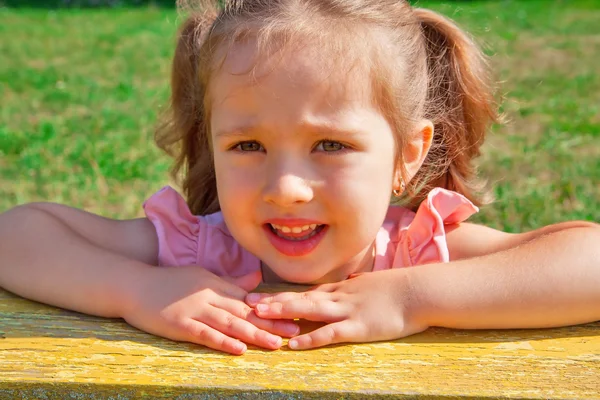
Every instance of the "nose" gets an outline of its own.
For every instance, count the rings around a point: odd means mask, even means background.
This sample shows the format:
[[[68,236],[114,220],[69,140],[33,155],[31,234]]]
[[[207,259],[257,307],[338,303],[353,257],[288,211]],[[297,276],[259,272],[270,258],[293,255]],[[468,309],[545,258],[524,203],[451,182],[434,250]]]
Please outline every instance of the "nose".
[[[309,202],[313,199],[314,194],[310,179],[308,179],[308,172],[300,161],[288,159],[268,163],[266,180],[263,192],[263,198],[265,202],[281,207],[288,207]]]

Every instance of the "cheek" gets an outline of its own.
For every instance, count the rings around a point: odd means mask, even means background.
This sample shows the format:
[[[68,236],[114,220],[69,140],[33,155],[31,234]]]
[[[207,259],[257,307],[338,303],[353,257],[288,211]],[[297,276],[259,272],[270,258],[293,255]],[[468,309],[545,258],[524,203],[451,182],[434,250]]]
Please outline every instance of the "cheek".
[[[364,152],[348,157],[347,162],[340,168],[333,169],[326,179],[328,187],[340,197],[347,197],[359,199],[370,199],[377,204],[389,202],[392,188],[392,183],[394,171],[393,154],[378,154],[374,152]]]
[[[381,226],[388,210],[391,194],[394,169],[393,154],[388,150],[388,154],[365,153],[361,155],[327,179],[327,189],[333,210],[338,216],[337,220],[342,222],[348,229],[361,234],[361,238],[356,237],[362,244],[366,237],[374,235]]]
[[[241,215],[247,215],[247,209],[252,207],[252,204],[256,196],[256,191],[259,186],[258,175],[253,168],[244,167],[228,162],[227,156],[223,157],[215,156],[215,172],[217,184],[218,197],[221,209],[226,219],[237,218]]]
[[[247,168],[227,168],[223,170],[216,169],[217,188],[220,196],[227,196],[234,194],[242,193],[251,191],[252,189],[256,189],[257,181],[257,174],[252,172],[252,170]]]

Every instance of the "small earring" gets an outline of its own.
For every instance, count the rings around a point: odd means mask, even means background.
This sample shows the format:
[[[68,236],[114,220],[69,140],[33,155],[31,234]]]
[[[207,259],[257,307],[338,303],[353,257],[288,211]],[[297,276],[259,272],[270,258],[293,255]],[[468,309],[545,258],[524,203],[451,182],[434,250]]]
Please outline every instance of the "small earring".
[[[400,185],[400,189],[394,189],[393,191],[393,195],[396,197],[400,197],[404,191],[405,189],[405,184],[403,180],[401,180]]]

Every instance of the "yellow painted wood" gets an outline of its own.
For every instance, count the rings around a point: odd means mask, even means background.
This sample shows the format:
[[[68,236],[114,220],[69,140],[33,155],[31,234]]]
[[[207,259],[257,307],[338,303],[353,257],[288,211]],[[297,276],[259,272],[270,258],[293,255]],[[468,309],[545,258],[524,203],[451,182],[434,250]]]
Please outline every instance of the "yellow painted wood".
[[[0,289],[0,398],[32,398],[55,399],[78,398],[177,398],[181,399],[260,398],[419,398],[511,398],[600,399],[600,323],[558,329],[494,331],[455,331],[436,328],[408,338],[391,342],[333,346],[317,350],[297,352],[287,349],[268,351],[252,348],[243,356],[230,356],[195,345],[169,341],[141,332],[119,320],[96,318],[43,305],[17,297]]]

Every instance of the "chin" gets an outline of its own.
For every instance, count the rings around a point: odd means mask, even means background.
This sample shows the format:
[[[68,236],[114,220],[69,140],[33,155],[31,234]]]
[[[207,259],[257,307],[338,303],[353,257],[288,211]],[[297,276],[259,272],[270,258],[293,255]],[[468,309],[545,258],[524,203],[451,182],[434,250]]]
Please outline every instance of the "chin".
[[[329,273],[325,275],[321,274],[313,274],[299,273],[297,274],[283,273],[278,275],[279,277],[289,283],[297,284],[312,285],[332,283],[347,279],[345,277],[337,279],[333,274]]]
[[[311,285],[315,284],[324,283],[322,279],[304,275],[299,276],[297,275],[293,275],[289,276],[286,274],[282,274],[281,279],[288,283],[295,284]]]
[[[324,262],[317,261],[325,257],[320,257],[310,257],[313,259],[284,259],[270,258],[263,262],[271,271],[275,275],[281,280],[288,283],[294,284],[313,285],[339,282],[347,279],[348,275],[347,268],[340,268],[334,260],[327,260]],[[270,267],[270,265],[276,265],[277,269]]]

